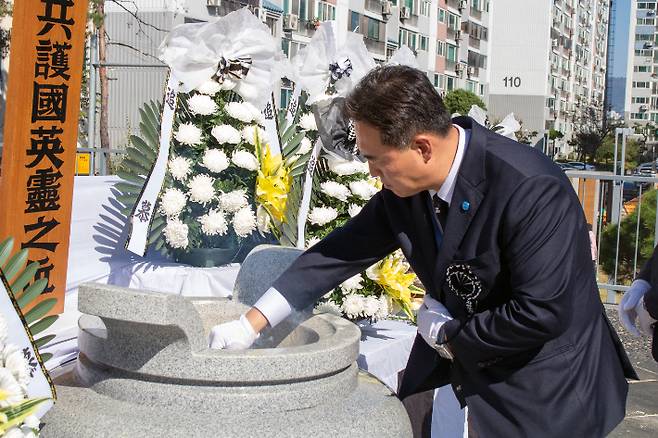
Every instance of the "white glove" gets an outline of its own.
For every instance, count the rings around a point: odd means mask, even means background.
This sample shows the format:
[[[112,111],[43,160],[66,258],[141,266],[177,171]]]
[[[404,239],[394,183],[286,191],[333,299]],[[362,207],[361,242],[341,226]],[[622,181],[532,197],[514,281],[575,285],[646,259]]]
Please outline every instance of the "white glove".
[[[246,317],[242,315],[239,320],[235,320],[214,326],[209,335],[209,347],[213,349],[233,349],[237,350],[244,349],[248,349],[259,336],[255,331]]]
[[[642,297],[638,303],[635,309],[637,316],[637,321],[641,332],[648,336],[653,336],[653,325],[657,322],[648,312],[644,305],[644,297]]]
[[[446,307],[441,303],[426,294],[422,304],[418,311],[417,320],[418,331],[426,342],[433,348],[436,344],[439,331],[445,323],[453,319]]]
[[[624,294],[618,307],[618,312],[621,323],[627,330],[636,336],[642,336],[636,326],[635,321],[637,314],[636,309],[640,300],[651,287],[649,283],[641,279],[639,279],[634,281],[629,289]]]

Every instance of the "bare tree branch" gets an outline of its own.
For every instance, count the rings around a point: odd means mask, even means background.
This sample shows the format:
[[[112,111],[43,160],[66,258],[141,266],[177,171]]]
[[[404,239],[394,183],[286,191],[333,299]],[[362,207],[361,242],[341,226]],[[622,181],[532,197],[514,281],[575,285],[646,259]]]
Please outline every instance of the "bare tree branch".
[[[108,37],[108,46],[113,46],[124,47],[131,50],[136,52],[146,57],[152,58],[160,62],[159,58],[153,55],[140,50],[128,44],[123,43],[119,42],[112,42]],[[165,65],[164,63],[163,66]]]

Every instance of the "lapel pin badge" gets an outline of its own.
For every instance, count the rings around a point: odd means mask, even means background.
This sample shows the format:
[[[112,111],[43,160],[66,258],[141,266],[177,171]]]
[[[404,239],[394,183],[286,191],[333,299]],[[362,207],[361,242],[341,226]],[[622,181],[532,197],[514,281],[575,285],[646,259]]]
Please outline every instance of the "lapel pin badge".
[[[461,209],[464,213],[465,212],[469,211],[470,207],[470,203],[467,201],[463,201],[461,205]]]

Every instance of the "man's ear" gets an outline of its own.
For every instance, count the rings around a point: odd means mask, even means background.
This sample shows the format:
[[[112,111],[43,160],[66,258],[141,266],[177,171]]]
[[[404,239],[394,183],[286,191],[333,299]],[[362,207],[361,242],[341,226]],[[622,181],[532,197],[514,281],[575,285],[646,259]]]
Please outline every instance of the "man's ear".
[[[432,144],[431,140],[427,135],[419,134],[415,136],[412,144],[412,148],[418,152],[425,163],[429,162],[432,157]]]

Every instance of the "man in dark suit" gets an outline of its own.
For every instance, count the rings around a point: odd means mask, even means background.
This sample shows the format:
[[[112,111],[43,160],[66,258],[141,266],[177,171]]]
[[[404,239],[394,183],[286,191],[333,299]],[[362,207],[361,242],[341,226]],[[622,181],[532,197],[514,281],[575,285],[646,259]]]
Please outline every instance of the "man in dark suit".
[[[418,331],[399,394],[401,398],[449,383],[469,411],[469,427],[480,436],[604,436],[624,418],[627,384],[624,375],[637,378],[616,335],[605,316],[592,267],[586,221],[575,193],[562,171],[540,152],[493,133],[464,116],[451,121],[439,95],[422,72],[401,65],[373,69],[352,91],[346,101],[347,114],[354,120],[359,151],[368,161],[372,175],[380,178],[384,187],[352,220],[301,255],[242,319],[213,328],[210,345],[217,348],[246,348],[267,324],[275,325],[293,309],[303,309],[315,303],[322,295],[400,247],[428,293],[418,315]]]

